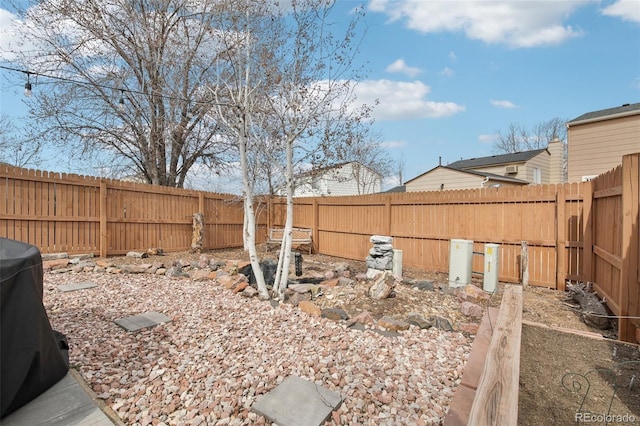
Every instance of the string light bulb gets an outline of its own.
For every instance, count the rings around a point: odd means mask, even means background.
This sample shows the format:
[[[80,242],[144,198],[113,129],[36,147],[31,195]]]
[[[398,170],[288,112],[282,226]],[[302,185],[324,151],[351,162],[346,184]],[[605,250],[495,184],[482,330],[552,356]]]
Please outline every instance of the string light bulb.
[[[120,111],[123,112],[124,112],[125,108],[124,94],[124,90],[121,90],[121,96],[119,100],[119,104],[118,106]]]
[[[32,95],[32,86],[30,82],[29,73],[27,73],[27,82],[25,83],[24,90],[24,95],[27,97],[31,97]]]

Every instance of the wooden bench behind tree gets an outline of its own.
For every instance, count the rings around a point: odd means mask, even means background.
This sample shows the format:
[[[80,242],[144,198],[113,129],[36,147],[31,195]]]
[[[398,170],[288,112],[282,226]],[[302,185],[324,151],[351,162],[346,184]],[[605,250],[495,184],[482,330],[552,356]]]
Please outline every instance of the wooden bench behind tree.
[[[312,229],[304,228],[292,228],[292,246],[308,245],[309,250],[309,254],[311,254],[313,249],[312,238]],[[282,243],[284,235],[284,228],[269,228],[269,234],[268,238],[266,242],[266,249],[268,250],[271,245],[279,245]]]

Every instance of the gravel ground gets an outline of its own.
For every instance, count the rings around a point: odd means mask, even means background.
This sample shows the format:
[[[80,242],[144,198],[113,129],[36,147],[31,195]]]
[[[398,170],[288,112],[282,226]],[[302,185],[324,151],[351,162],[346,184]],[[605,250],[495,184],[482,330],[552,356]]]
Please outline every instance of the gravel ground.
[[[91,388],[129,425],[166,425],[269,424],[267,420],[251,412],[250,408],[257,397],[270,391],[292,373],[341,394],[345,401],[326,424],[361,425],[442,424],[468,358],[472,339],[458,332],[447,332],[434,328],[423,330],[413,326],[398,337],[386,337],[368,329],[361,331],[349,329],[344,324],[309,316],[287,303],[274,308],[269,302],[245,298],[226,289],[214,281],[197,282],[148,274],[46,273],[44,301],[53,328],[65,334],[69,340],[71,365],[77,368]],[[115,324],[114,320],[148,311],[160,312],[172,318],[172,322],[130,334]],[[66,293],[56,290],[59,284],[88,281],[98,284],[96,288]]]

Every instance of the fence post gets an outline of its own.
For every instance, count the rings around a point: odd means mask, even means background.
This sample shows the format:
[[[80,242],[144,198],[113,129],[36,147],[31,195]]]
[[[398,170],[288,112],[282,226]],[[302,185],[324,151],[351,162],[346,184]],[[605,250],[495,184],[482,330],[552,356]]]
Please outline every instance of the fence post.
[[[560,184],[556,186],[556,245],[556,290],[565,291],[566,275],[567,270],[566,265],[567,252],[566,247],[567,228],[566,223],[566,201],[565,184]]]
[[[100,222],[99,243],[100,257],[107,257],[108,254],[107,249],[108,240],[107,242],[107,185],[105,179],[100,179],[100,199],[99,204],[100,218]]]
[[[582,233],[583,239],[582,262],[582,272],[581,277],[583,282],[590,282],[594,281],[593,276],[593,209],[593,181],[582,182],[583,205],[582,203],[582,220],[583,226]]]
[[[319,250],[319,210],[318,199],[314,196],[312,207],[313,211],[312,215],[313,217],[312,240],[312,251],[318,254]]]
[[[203,214],[205,213],[204,208],[204,196],[203,192],[199,192],[198,195],[198,212],[202,213]]]
[[[391,236],[391,199],[388,195],[385,199],[384,221],[384,227],[385,227],[383,235]]]
[[[621,283],[620,293],[618,301],[621,317],[618,321],[618,338],[623,341],[632,342],[636,339],[636,335],[634,322],[623,316],[640,316],[640,302],[639,257],[640,243],[638,239],[640,220],[640,174],[639,170],[640,164],[640,152],[623,156],[622,163],[622,251],[621,255],[622,263],[620,283]]]

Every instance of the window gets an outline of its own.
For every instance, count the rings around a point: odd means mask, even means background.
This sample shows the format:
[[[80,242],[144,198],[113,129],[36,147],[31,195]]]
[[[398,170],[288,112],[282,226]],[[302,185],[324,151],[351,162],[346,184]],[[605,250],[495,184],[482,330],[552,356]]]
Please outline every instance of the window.
[[[541,170],[538,168],[533,168],[533,183],[537,184],[541,184]]]

